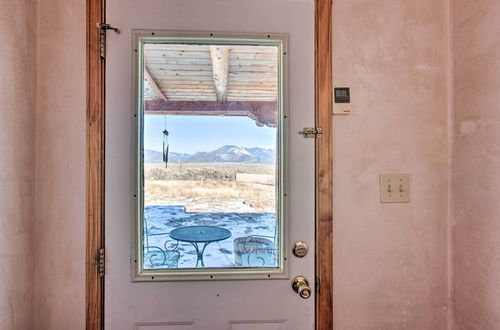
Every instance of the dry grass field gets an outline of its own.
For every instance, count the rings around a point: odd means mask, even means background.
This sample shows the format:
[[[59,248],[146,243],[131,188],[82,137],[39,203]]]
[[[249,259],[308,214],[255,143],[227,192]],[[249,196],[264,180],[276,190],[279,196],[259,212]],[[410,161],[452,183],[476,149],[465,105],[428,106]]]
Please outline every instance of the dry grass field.
[[[169,164],[167,169],[164,164],[144,164],[144,174],[146,180],[183,180],[206,181],[213,180],[234,181],[237,173],[254,174],[275,175],[275,166],[271,164],[251,164],[229,163],[214,163],[204,164],[189,163],[185,164]]]
[[[273,165],[263,164],[248,164],[224,163],[222,164],[169,164],[168,169],[162,164],[145,164],[144,174],[145,180],[145,204],[185,205],[187,210],[202,212],[210,212],[214,210],[232,212],[275,212],[275,185],[236,181],[236,174],[240,173],[273,176],[275,169]]]

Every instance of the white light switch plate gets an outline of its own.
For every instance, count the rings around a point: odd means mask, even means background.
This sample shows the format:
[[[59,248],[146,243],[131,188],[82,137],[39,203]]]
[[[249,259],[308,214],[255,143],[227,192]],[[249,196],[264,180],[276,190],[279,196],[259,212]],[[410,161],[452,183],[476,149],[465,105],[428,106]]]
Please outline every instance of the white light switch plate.
[[[409,181],[410,177],[408,173],[387,173],[383,174],[380,174],[380,199],[381,203],[406,203],[410,201],[410,190]]]

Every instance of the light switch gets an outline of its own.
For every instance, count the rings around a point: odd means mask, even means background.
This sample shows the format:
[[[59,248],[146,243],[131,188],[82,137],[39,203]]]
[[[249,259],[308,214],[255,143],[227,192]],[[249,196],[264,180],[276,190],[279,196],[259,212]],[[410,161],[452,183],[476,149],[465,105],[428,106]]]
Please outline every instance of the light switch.
[[[383,174],[380,174],[380,199],[381,203],[406,203],[410,201],[410,192],[409,179],[410,177],[408,173],[387,173]]]

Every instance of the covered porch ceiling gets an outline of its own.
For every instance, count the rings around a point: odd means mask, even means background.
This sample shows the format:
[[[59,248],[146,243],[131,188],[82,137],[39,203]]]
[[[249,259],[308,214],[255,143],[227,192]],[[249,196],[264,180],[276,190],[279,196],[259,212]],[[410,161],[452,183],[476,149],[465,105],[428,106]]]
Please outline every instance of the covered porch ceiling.
[[[253,118],[258,126],[265,126],[275,127],[277,118],[278,76],[278,48],[273,46],[228,45],[168,44],[146,44],[144,48],[144,86],[145,114],[152,114],[219,115],[226,115],[247,116]]]

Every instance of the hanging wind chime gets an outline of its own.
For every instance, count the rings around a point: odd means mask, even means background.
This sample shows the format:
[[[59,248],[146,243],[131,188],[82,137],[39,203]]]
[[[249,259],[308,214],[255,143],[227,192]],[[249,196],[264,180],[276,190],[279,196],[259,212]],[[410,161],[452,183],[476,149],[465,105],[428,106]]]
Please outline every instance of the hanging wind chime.
[[[169,138],[169,133],[166,129],[166,114],[165,116],[165,126],[163,132],[163,162],[165,163],[165,167],[168,168],[168,159],[169,145],[168,136]]]

